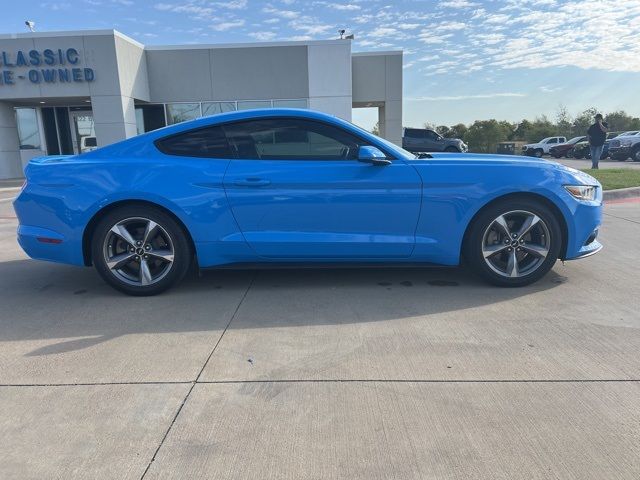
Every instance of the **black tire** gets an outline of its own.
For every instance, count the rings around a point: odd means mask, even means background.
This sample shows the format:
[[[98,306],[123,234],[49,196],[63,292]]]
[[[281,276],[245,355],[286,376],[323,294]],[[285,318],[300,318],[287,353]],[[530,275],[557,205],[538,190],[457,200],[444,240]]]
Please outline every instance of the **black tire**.
[[[619,155],[615,155],[611,157],[611,158],[617,161],[624,162],[628,159],[627,158],[626,156]]]
[[[540,158],[544,155],[544,151],[541,149],[535,149],[533,153],[534,157],[539,158]]]
[[[447,146],[444,151],[446,152],[453,153],[458,153],[461,151],[455,147],[451,146]]]
[[[558,259],[563,242],[562,231],[559,221],[555,214],[540,201],[525,199],[516,199],[503,201],[490,206],[481,211],[473,221],[465,237],[464,254],[465,260],[478,275],[490,283],[501,287],[520,287],[534,283],[548,273]],[[503,247],[502,238],[491,245],[485,245],[487,235],[495,234],[491,229],[497,218],[503,215],[507,218],[511,215],[517,219],[518,212],[526,212],[536,215],[543,223],[537,222],[537,228],[545,227],[544,237],[548,250],[545,257],[531,254],[524,250],[518,253],[505,250],[507,246],[488,258],[493,258],[496,263],[502,261],[503,256],[507,256],[504,260],[508,268],[508,255],[519,255],[525,267],[527,262],[531,262],[531,271],[526,273],[527,268],[523,268],[524,275],[511,277],[498,273],[490,265],[490,260],[486,260],[482,249],[487,248]],[[522,245],[523,250],[533,245],[533,236],[535,232],[531,231],[522,237],[532,239],[531,244],[526,241]],[[519,225],[514,222],[511,226],[515,230],[519,230]],[[513,239],[505,235],[504,239]]]
[[[580,152],[574,152],[573,157],[573,158],[578,159],[583,159],[584,157],[584,155]]]
[[[159,294],[181,281],[189,269],[193,258],[192,248],[186,233],[174,218],[162,210],[153,206],[132,204],[113,210],[100,220],[95,229],[91,241],[92,260],[96,269],[105,282],[121,292],[135,296],[149,296]],[[137,245],[145,234],[143,226],[147,220],[146,225],[157,224],[153,231],[157,235],[148,242],[149,250],[144,252],[145,244]],[[118,269],[107,265],[108,257],[114,262],[119,251],[120,256],[135,257]],[[111,229],[119,229],[119,225],[125,225],[131,240],[135,241],[133,245]],[[139,283],[135,283],[136,265]],[[153,279],[153,271],[157,272],[156,279]],[[159,255],[163,252],[172,255]],[[146,268],[141,267],[143,262]]]
[[[631,154],[631,159],[635,162],[640,162],[640,145],[636,145],[632,151]]]

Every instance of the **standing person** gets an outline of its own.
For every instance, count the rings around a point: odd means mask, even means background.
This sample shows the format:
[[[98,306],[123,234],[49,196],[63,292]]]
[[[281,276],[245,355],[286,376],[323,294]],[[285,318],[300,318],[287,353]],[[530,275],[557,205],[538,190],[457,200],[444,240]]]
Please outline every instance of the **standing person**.
[[[603,121],[603,117],[599,112],[595,117],[595,123],[590,126],[587,132],[587,135],[589,143],[592,162],[592,169],[598,169],[599,160],[602,154],[603,148],[606,138],[606,134],[608,130],[608,123]]]

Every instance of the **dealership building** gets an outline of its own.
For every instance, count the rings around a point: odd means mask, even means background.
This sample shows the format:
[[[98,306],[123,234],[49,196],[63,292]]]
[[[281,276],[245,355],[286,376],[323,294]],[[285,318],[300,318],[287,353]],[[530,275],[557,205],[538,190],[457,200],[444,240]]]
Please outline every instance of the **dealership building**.
[[[352,53],[350,40],[163,46],[146,46],[114,30],[91,31],[32,33],[0,35],[0,179],[22,177],[24,165],[34,156],[76,153],[115,142],[171,124],[207,115],[234,110],[274,107],[312,108],[351,120],[352,108],[377,107],[381,136],[401,144],[402,94],[402,51]]]

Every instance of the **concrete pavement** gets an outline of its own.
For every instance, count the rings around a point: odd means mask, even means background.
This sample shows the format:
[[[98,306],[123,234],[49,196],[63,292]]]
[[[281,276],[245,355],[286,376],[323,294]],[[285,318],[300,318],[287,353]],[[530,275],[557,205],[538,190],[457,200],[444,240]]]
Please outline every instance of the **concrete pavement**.
[[[637,238],[640,234],[640,202],[628,201],[607,205],[601,237],[606,249],[592,258],[555,266],[553,272],[535,286],[519,289],[494,289],[459,269],[401,269],[210,272],[156,298],[129,298],[106,287],[92,270],[27,260],[15,244],[15,223],[9,202],[0,203],[0,478],[165,478],[420,479],[427,478],[546,479],[634,479],[640,477],[640,312]]]

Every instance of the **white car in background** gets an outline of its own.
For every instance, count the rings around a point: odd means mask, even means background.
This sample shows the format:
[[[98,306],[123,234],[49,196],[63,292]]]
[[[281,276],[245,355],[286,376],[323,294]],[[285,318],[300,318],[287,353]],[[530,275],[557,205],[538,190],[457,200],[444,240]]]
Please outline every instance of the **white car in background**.
[[[550,148],[559,144],[566,142],[566,137],[560,136],[554,137],[547,137],[543,139],[537,143],[531,144],[527,144],[522,147],[522,154],[530,156],[541,157],[546,154],[548,155]]]
[[[81,136],[80,147],[80,153],[83,153],[95,150],[98,148],[97,143],[97,138],[94,136],[83,136],[82,138]]]

